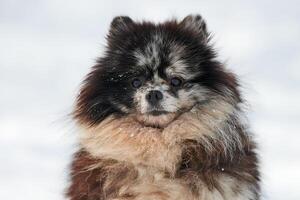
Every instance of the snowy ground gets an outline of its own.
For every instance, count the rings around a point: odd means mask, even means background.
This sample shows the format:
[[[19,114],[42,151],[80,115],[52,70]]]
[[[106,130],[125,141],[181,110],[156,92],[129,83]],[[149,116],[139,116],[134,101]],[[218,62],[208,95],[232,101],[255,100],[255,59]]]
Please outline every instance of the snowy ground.
[[[216,45],[220,52],[220,56],[240,77],[244,85],[244,94],[252,106],[249,116],[254,131],[261,146],[261,153],[265,199],[280,200],[284,199],[293,200],[300,200],[300,137],[299,133],[300,113],[300,2],[290,0],[283,3],[272,1],[226,1],[157,1],[102,1],[98,0],[86,1],[81,0],[75,1],[46,0],[41,1],[1,0],[0,5],[0,162],[0,199],[11,199],[46,200],[63,199],[62,193],[66,183],[66,170],[72,153],[76,148],[76,137],[73,131],[74,127],[68,116],[80,82],[103,49],[104,38],[113,15],[127,14],[136,19],[148,19],[159,21],[175,16],[183,17],[190,13],[201,13],[207,20],[209,29],[214,33]]]

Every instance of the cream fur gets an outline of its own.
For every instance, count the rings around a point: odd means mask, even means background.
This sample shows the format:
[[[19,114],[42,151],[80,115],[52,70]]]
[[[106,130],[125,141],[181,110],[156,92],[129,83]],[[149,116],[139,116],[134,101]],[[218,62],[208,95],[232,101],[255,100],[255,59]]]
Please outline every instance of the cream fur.
[[[217,140],[222,139],[230,146],[232,138],[222,133],[219,127],[223,127],[222,123],[227,119],[228,114],[235,112],[233,106],[225,101],[217,101],[212,101],[208,104],[204,106],[192,108],[189,112],[184,113],[178,117],[164,128],[155,128],[145,126],[136,120],[134,116],[130,116],[121,118],[109,117],[103,121],[96,127],[89,127],[82,125],[80,133],[80,140],[83,147],[95,157],[108,158],[129,162],[138,165],[143,165],[150,166],[169,171],[172,174],[181,155],[181,149],[180,142],[187,139],[192,139],[202,142],[206,142],[203,136]],[[168,119],[155,119],[160,123],[163,121],[168,121]],[[211,148],[207,142],[207,149]],[[237,138],[233,140],[239,140]]]
[[[238,111],[227,101],[218,99],[212,100],[207,105],[195,106],[189,111],[180,115],[173,121],[162,128],[147,127],[137,120],[135,116],[131,115],[127,117],[117,118],[113,116],[109,117],[103,121],[96,127],[88,127],[81,124],[81,129],[80,140],[82,145],[92,156],[123,161],[133,164],[138,172],[138,177],[137,181],[131,182],[121,188],[119,196],[116,200],[127,199],[121,197],[127,194],[136,194],[134,199],[139,200],[155,199],[162,200],[167,199],[178,200],[182,199],[193,200],[199,199],[204,200],[237,200],[250,199],[253,195],[246,185],[224,175],[219,176],[217,180],[222,188],[223,192],[216,190],[209,190],[205,184],[200,182],[199,193],[201,197],[195,197],[184,182],[178,182],[178,179],[169,179],[164,177],[166,172],[171,175],[171,177],[175,175],[177,165],[180,160],[182,151],[181,142],[187,139],[192,139],[205,143],[208,150],[213,150],[211,144],[203,138],[210,138],[216,140],[223,140],[226,148],[232,146],[232,142],[239,144],[239,137],[233,131],[232,135],[223,134],[222,129],[225,120],[228,120],[229,114],[233,114]],[[239,194],[232,190],[237,187],[241,188]]]

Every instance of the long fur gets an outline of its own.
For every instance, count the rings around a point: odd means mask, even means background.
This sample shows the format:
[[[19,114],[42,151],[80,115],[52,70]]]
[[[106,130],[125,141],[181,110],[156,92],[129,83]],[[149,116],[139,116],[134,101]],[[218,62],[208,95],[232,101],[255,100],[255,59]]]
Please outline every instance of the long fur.
[[[74,116],[79,126],[81,150],[75,155],[71,170],[71,183],[66,195],[72,200],[98,200],[102,199],[127,200],[153,199],[178,200],[184,199],[191,200],[258,200],[260,195],[258,163],[253,135],[249,133],[247,125],[242,120],[244,114],[242,109],[243,101],[238,90],[238,84],[234,74],[227,71],[222,64],[215,60],[215,54],[209,44],[209,37],[204,20],[199,16],[190,15],[180,22],[172,21],[157,25],[148,22],[140,23],[133,22],[129,17],[117,17],[113,20],[108,38],[108,49],[105,57],[101,58],[84,83],[78,98]],[[166,101],[165,109],[170,113],[159,116],[153,116],[138,111],[145,109],[146,102],[142,103],[143,93],[148,92],[150,85],[136,92],[127,85],[126,80],[132,78],[130,68],[126,68],[134,63],[140,67],[151,63],[153,72],[159,71],[161,60],[161,49],[167,36],[174,39],[167,45],[172,47],[172,52],[168,55],[170,67],[165,70],[169,73],[180,74],[191,82],[175,94],[163,93],[170,99]],[[157,75],[157,79],[160,85],[167,78],[162,75]],[[183,47],[177,44],[177,40],[187,42],[188,46]],[[150,40],[150,45],[142,42],[146,40]],[[199,65],[202,69],[190,69]],[[124,64],[123,68],[117,67],[120,63]],[[181,54],[188,54],[183,59]],[[164,91],[171,89],[165,86]]]

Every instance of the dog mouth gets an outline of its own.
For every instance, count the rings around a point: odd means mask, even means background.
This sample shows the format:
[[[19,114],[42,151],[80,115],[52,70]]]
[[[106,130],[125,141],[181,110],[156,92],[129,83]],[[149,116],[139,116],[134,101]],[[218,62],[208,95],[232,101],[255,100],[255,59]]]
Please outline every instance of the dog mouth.
[[[147,113],[145,113],[149,115],[156,116],[165,115],[169,113],[169,112],[162,110],[155,110],[151,111]]]
[[[154,108],[148,111],[143,113],[139,112],[136,112],[136,113],[132,115],[136,121],[142,125],[142,126],[149,127],[164,129],[165,128],[174,121],[179,118],[182,114],[190,111],[195,105],[194,103],[194,105],[183,108],[180,109],[174,112],[167,111],[163,109],[159,108]]]
[[[178,115],[178,113],[173,112],[169,112],[162,110],[154,110],[149,112],[137,114],[135,116],[136,121],[143,125],[143,126],[147,127],[160,128],[164,128],[168,126],[171,122],[175,120],[175,119]]]
[[[135,114],[135,120],[138,122],[142,125],[146,127],[156,128],[163,129],[165,128],[175,120],[183,113],[181,112],[170,112],[163,110],[150,110],[152,111],[147,111],[149,112]]]

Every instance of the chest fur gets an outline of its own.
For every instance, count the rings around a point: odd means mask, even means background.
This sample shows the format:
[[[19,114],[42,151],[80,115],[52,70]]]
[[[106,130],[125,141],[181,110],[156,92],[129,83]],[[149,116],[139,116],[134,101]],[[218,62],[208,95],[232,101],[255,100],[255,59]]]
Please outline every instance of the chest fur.
[[[100,159],[95,159],[88,153],[81,151],[75,157],[72,167],[72,176],[71,185],[68,191],[68,195],[73,200],[78,200],[83,198],[88,200],[101,199],[118,199],[135,200],[144,199],[173,200],[180,200],[184,199],[189,200],[224,200],[228,199],[235,200],[244,200],[257,199],[257,192],[254,185],[243,179],[235,177],[228,172],[224,171],[213,171],[206,170],[201,172],[190,169],[183,169],[173,176],[163,171],[143,166],[136,166],[123,162],[118,162],[114,160]]]

